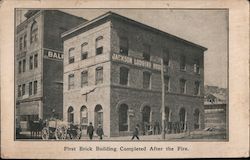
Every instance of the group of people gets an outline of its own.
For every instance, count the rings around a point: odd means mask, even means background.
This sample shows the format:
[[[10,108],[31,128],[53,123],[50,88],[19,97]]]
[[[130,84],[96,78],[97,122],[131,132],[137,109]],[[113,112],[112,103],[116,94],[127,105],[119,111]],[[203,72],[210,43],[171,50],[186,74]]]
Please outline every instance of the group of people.
[[[92,122],[90,122],[88,127],[87,128],[87,133],[89,137],[90,140],[94,139],[93,138],[94,132],[94,128],[92,124]],[[101,141],[103,139],[103,135],[104,135],[103,129],[101,125],[102,124],[99,124],[97,130],[96,128],[96,133],[98,136]]]

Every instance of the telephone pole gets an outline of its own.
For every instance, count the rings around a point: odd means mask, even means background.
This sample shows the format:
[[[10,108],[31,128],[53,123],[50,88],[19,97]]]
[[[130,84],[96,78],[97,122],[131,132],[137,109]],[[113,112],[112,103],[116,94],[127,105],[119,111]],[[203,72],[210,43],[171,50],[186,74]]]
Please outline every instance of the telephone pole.
[[[164,70],[163,57],[161,57],[161,74],[162,88],[161,86],[162,90],[162,103],[161,107],[162,113],[162,134],[161,132],[162,136],[162,139],[165,139],[165,90],[164,75]]]

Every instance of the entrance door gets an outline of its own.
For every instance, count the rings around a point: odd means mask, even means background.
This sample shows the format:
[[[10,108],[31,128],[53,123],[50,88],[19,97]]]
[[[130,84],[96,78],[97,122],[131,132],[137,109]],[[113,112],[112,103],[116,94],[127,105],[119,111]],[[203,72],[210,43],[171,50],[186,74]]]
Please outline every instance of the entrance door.
[[[145,134],[147,134],[148,130],[150,130],[150,116],[151,108],[149,106],[145,106],[142,111],[142,118],[143,132]]]
[[[101,105],[96,105],[95,110],[95,117],[94,115],[95,119],[94,125],[95,123],[94,127],[97,128],[99,124],[100,125],[103,127],[103,110]]]
[[[185,130],[186,126],[186,122],[185,124],[186,120],[186,112],[184,108],[181,108],[179,112],[180,123],[180,127],[181,131]]]

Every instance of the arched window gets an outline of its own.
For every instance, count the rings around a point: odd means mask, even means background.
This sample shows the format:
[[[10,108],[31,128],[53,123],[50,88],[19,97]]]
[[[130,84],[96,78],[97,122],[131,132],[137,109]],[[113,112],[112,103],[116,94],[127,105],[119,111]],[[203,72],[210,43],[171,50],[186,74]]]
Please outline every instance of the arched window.
[[[88,55],[88,43],[86,42],[82,44],[81,47],[81,60],[87,59]]]
[[[31,34],[30,39],[30,43],[32,43],[36,41],[37,41],[38,35],[38,26],[36,21],[34,21],[31,27],[31,31],[30,36]]]
[[[88,116],[87,107],[86,106],[82,106],[80,110],[80,121],[82,125],[84,124],[88,124]]]
[[[101,84],[103,81],[103,67],[97,67],[96,70],[96,84]]]
[[[74,110],[72,106],[71,105],[68,109],[68,122],[74,123]]]
[[[103,125],[103,110],[102,106],[98,104],[99,105],[96,105],[94,112],[95,112],[95,116],[94,114],[95,120],[95,124],[94,122],[96,128],[98,125],[104,126]]]
[[[146,71],[144,72],[143,73],[143,88],[146,89],[150,89],[150,85],[151,73]]]
[[[128,129],[128,106],[126,104],[122,104],[119,108],[119,112],[118,110],[119,114],[119,131],[127,131]]]
[[[69,64],[72,63],[74,63],[74,48],[70,48],[68,52],[68,58]]]
[[[199,129],[200,127],[200,113],[199,109],[195,109],[194,113],[193,117],[194,115],[194,129]]]
[[[120,84],[123,85],[128,85],[128,79],[129,69],[125,67],[120,67]]]

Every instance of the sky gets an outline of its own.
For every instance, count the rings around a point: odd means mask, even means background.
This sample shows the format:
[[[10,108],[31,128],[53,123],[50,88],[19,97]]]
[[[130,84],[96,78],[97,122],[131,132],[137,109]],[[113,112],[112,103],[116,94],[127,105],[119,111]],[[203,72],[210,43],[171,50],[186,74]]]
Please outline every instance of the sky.
[[[218,87],[227,88],[227,65],[228,59],[227,52],[228,48],[227,44],[228,34],[228,14],[226,10],[197,10],[175,9],[62,9],[60,10],[77,16],[83,17],[88,20],[95,18],[109,11],[111,11],[127,17],[163,31],[207,48],[209,49],[204,53],[204,81],[205,85],[218,86]]]

